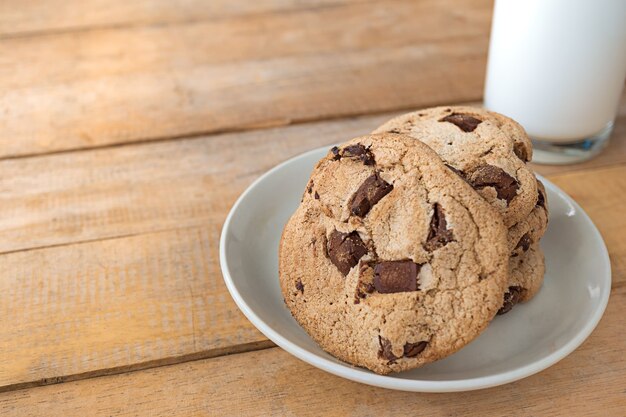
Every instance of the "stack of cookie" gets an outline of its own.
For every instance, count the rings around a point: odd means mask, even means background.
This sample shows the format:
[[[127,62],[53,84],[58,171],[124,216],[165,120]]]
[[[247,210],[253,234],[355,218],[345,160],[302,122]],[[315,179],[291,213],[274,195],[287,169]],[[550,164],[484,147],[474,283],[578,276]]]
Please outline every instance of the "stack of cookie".
[[[543,184],[538,180],[528,163],[532,157],[532,144],[523,128],[516,121],[497,113],[470,107],[439,107],[405,114],[392,119],[376,129],[374,133],[399,133],[408,135],[423,142],[436,151],[443,161],[469,183],[501,214],[508,229],[508,242],[510,254],[509,269],[509,285],[504,296],[504,303],[498,314],[509,312],[516,303],[529,301],[540,290],[545,270],[544,257],[539,247],[539,241],[545,232],[548,219],[547,200]]]
[[[357,138],[331,150],[315,167],[299,207],[285,227],[281,241],[279,263],[280,282],[285,301],[293,316],[321,347],[338,358],[383,374],[411,369],[442,358],[460,349],[480,334],[497,313],[506,313],[518,302],[531,299],[541,286],[544,269],[543,255],[537,244],[547,225],[546,193],[527,164],[532,154],[531,144],[521,126],[506,117],[480,109],[457,107],[429,109],[404,115],[387,122],[371,135]]]

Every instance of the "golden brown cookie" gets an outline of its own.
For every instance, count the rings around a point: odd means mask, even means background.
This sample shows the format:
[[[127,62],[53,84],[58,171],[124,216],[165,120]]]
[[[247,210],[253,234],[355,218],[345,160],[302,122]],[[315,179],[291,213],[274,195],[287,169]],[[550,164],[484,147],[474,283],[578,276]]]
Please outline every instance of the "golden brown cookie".
[[[545,270],[544,259],[539,247],[539,242],[546,230],[548,222],[548,203],[544,185],[537,179],[538,193],[538,199],[535,207],[529,216],[510,228],[508,232],[508,244],[511,258],[509,262],[509,277],[508,288],[504,295],[504,303],[498,314],[503,314],[511,310],[516,303],[528,301],[535,296],[542,284]]]
[[[365,367],[382,374],[415,368],[451,354],[473,340],[488,324],[502,305],[502,298],[507,285],[508,256],[507,231],[498,212],[448,166],[427,146],[407,136],[394,134],[381,134],[357,138],[331,150],[315,167],[300,205],[285,227],[281,240],[279,262],[280,283],[286,304],[297,321],[324,350],[349,363]]]
[[[505,224],[510,227],[528,216],[535,205],[537,198],[537,187],[533,172],[526,164],[532,157],[532,143],[521,126],[511,119],[497,113],[478,108],[458,106],[459,107],[440,107],[421,110],[396,117],[376,129],[374,133],[389,132],[406,134],[427,144],[450,166],[473,187],[502,214]]]
[[[508,287],[504,295],[503,304],[498,313],[500,315],[509,312],[516,304],[526,302],[533,298],[540,289],[543,282],[545,271],[545,261],[544,256],[538,244],[531,246],[528,250],[519,256],[511,257],[509,263],[509,278]]]
[[[508,239],[509,250],[512,257],[518,256],[528,250],[530,246],[536,244],[544,234],[546,230],[548,222],[548,213],[547,196],[543,184],[537,180],[538,198],[535,206],[528,217],[521,220],[513,226],[509,228]]]

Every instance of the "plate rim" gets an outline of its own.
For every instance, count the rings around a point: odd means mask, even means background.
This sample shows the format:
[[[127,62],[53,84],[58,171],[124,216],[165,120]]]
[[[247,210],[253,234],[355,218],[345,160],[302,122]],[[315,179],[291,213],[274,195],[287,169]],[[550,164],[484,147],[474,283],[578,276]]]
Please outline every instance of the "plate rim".
[[[548,368],[566,357],[579,347],[591,334],[599,323],[607,307],[611,292],[612,270],[607,247],[602,236],[590,217],[575,200],[553,183],[540,174],[535,173],[550,191],[556,193],[574,207],[592,227],[594,238],[599,241],[603,260],[608,268],[599,305],[582,328],[562,347],[540,359],[510,371],[472,378],[431,381],[397,378],[392,375],[380,375],[344,362],[339,364],[329,359],[321,357],[300,347],[274,329],[259,317],[248,305],[240,294],[232,278],[226,257],[226,240],[233,218],[251,192],[262,182],[287,165],[316,153],[325,153],[331,144],[298,154],[278,164],[253,181],[239,197],[229,211],[222,228],[219,244],[219,257],[223,279],[230,294],[237,306],[257,329],[278,346],[297,358],[326,372],[357,382],[388,389],[417,392],[453,392],[477,390],[502,385],[531,376]]]

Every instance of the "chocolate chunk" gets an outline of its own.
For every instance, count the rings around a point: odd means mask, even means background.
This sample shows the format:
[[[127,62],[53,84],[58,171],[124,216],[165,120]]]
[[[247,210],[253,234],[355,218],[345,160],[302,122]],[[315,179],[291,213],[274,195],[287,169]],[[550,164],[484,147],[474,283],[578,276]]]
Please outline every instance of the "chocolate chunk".
[[[511,176],[502,169],[491,165],[484,165],[473,171],[469,178],[469,182],[474,188],[479,189],[490,186],[495,188],[498,199],[505,199],[509,204],[517,194],[517,190],[519,189],[519,184],[516,179]]]
[[[317,191],[314,193],[314,198],[317,200],[319,200],[320,197]]]
[[[519,302],[522,296],[525,291],[522,287],[516,286],[509,287],[507,292],[505,292],[503,305],[497,313],[499,315],[507,313]]]
[[[300,279],[299,278],[296,282],[295,286],[297,290],[301,292],[303,295],[304,291],[304,286]]]
[[[398,134],[402,133],[400,129],[398,128],[394,128],[390,130],[387,132],[390,133]]]
[[[391,293],[415,291],[418,290],[417,279],[417,275],[421,266],[409,260],[403,261],[384,261],[375,265],[374,270],[374,288],[380,293]]]
[[[433,216],[431,217],[429,234],[425,246],[426,250],[433,251],[444,246],[449,242],[454,240],[452,230],[447,229],[447,224],[444,211],[440,204],[436,203],[433,208]]]
[[[387,360],[391,363],[395,362],[398,358],[393,354],[392,350],[392,346],[389,340],[379,336],[379,342],[380,348],[378,354],[378,356]]]
[[[334,230],[331,234],[328,243],[327,249],[330,260],[344,276],[348,275],[352,267],[353,267],[358,263],[359,259],[367,253],[367,248],[357,232],[345,233]]]
[[[404,356],[412,358],[415,357],[425,349],[428,343],[429,342],[423,341],[419,341],[421,342],[413,343],[409,343],[407,342],[404,346]]]
[[[525,162],[529,162],[530,158],[525,147],[524,148],[523,144],[518,142],[514,144],[514,152],[516,156],[520,159]]]
[[[367,283],[368,284],[363,283],[359,283],[357,287],[355,300],[355,304],[359,304],[360,303],[360,299],[364,299],[375,290],[373,284]]]
[[[529,248],[531,244],[531,240],[530,235],[527,233],[521,237],[516,246],[515,249],[516,250],[521,248],[523,252],[526,252]]]
[[[539,188],[538,189],[538,197],[536,205],[537,207],[541,207],[545,209],[546,209],[545,198],[543,191]]]
[[[374,155],[370,151],[370,150],[361,144],[356,144],[354,145],[350,145],[344,148],[342,153],[342,157],[357,157],[366,165],[374,165],[375,163]]]
[[[465,132],[473,132],[476,128],[482,121],[473,117],[469,115],[458,113],[453,113],[439,120],[439,122],[447,122],[451,123],[455,125]]]
[[[340,149],[336,146],[330,149],[333,155],[333,160],[339,160],[344,157],[351,158],[357,158],[361,160],[365,165],[375,165],[375,161],[373,153],[367,148],[361,144],[355,144],[353,145],[349,145],[342,149]]]
[[[360,217],[365,217],[370,210],[376,203],[390,192],[392,191],[393,187],[392,185],[386,182],[376,173],[366,179],[362,185],[358,188],[352,199],[350,206],[351,213]]]
[[[360,156],[365,154],[369,151],[368,150],[364,145],[360,144],[353,144],[355,145],[350,145],[343,148],[343,152],[342,156],[351,157]]]
[[[376,290],[373,284],[374,270],[374,262],[360,262],[359,266],[358,279],[356,290],[355,304],[360,303],[360,299],[366,298],[370,294],[371,294]]]

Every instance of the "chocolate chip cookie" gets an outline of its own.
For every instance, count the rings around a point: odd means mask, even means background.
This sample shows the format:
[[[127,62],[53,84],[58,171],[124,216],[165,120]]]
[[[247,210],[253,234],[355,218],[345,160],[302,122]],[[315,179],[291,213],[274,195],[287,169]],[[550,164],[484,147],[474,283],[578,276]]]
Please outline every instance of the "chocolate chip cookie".
[[[509,228],[508,237],[508,243],[510,252],[512,257],[518,256],[529,249],[528,248],[538,242],[545,232],[548,224],[548,210],[546,193],[543,184],[537,180],[538,197],[536,205],[528,216]]]
[[[504,296],[504,303],[498,314],[503,314],[511,310],[516,303],[528,301],[535,296],[542,284],[545,270],[543,259],[538,243],[545,232],[548,222],[548,214],[547,195],[543,184],[537,179],[538,197],[537,202],[529,216],[510,228],[508,232],[508,245],[511,258],[509,262],[509,277],[508,288]]]
[[[532,144],[522,127],[514,121],[502,115],[482,109],[469,107],[437,107],[405,114],[392,119],[375,130],[374,133],[389,132],[406,134],[427,144],[452,168],[473,187],[502,214],[506,226],[510,227],[528,216],[535,205],[537,197],[537,187],[533,172],[526,164],[532,157]]]
[[[527,302],[537,294],[542,285],[545,272],[545,263],[544,256],[538,244],[534,244],[527,249],[524,253],[518,256],[512,256],[509,261],[509,280],[508,287],[504,295],[503,305],[498,312],[499,315],[507,313],[517,304],[521,302]]]
[[[279,252],[280,283],[286,304],[297,321],[322,348],[339,359],[383,374],[415,368],[444,357],[460,349],[480,334],[501,307],[503,294],[507,286],[508,257],[507,230],[498,212],[463,179],[444,163],[432,149],[408,136],[388,133],[357,138],[331,150],[315,167],[300,205],[283,230]]]

